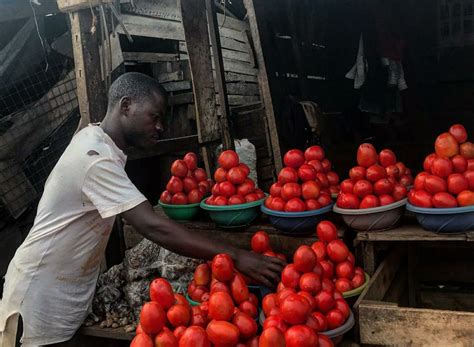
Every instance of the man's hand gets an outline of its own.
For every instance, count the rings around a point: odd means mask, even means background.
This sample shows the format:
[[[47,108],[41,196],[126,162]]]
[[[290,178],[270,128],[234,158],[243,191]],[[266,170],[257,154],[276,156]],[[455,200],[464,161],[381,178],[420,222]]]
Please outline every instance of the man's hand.
[[[239,271],[259,283],[271,288],[275,288],[280,279],[281,271],[287,264],[279,258],[266,256],[244,250],[239,250],[236,257],[235,264]]]

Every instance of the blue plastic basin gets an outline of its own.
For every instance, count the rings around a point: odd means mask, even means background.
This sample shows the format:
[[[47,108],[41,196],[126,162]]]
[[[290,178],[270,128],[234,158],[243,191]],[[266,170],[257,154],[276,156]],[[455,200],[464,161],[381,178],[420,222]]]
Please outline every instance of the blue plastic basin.
[[[295,235],[304,235],[315,232],[315,228],[318,223],[324,219],[325,219],[327,214],[332,211],[333,203],[320,209],[301,212],[284,212],[272,210],[267,208],[263,205],[261,207],[262,212],[268,215],[270,221],[273,226],[286,234]]]
[[[474,206],[461,207],[455,208],[421,208],[408,203],[406,207],[408,211],[415,213],[418,223],[426,230],[441,233],[456,233],[468,231],[474,231]]]

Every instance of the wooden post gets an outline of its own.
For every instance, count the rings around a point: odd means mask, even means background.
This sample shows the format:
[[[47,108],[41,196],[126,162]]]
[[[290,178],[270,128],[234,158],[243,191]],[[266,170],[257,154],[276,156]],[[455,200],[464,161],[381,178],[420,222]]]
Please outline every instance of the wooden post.
[[[279,172],[282,167],[282,159],[280,149],[279,139],[276,122],[272,100],[263,51],[260,39],[259,29],[254,6],[254,0],[244,0],[244,4],[246,8],[256,55],[258,66],[258,79],[261,92],[261,96],[265,107],[265,113],[269,128],[272,147],[273,158],[276,171]]]
[[[230,114],[228,102],[224,68],[219,34],[217,17],[216,13],[214,0],[205,0],[206,4],[206,8],[212,49],[216,75],[215,81],[218,93],[221,110],[222,114],[220,118],[221,132],[223,149],[235,149],[234,142],[230,133],[229,126],[229,116]]]
[[[98,30],[91,29],[99,23],[91,9],[85,9],[69,13],[70,18],[74,58],[78,100],[81,117],[79,128],[86,126],[89,123],[99,122],[104,118],[107,107],[107,101],[104,83],[101,78],[99,48],[97,36]]]
[[[210,46],[206,12],[205,0],[179,0],[178,3],[181,10],[184,33],[189,59],[190,70],[191,72],[196,113],[198,140],[200,144],[209,144],[220,140],[220,128],[219,121],[216,110],[216,102],[210,50]],[[202,147],[202,149],[206,170],[209,176],[213,169],[212,151],[211,148]]]

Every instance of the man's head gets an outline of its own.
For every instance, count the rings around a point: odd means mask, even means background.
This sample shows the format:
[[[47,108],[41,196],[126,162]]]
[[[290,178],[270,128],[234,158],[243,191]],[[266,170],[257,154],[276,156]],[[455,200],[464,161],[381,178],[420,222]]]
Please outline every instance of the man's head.
[[[121,75],[111,86],[109,90],[108,113],[111,113],[118,121],[127,145],[141,148],[150,146],[156,143],[163,129],[163,119],[166,113],[167,101],[167,96],[165,91],[161,85],[154,79],[144,74],[132,72]]]

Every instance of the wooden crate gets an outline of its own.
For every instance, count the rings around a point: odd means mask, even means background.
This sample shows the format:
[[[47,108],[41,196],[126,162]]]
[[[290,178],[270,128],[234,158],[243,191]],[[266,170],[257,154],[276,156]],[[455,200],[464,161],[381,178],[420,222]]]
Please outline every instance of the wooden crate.
[[[370,345],[423,346],[474,346],[474,273],[473,269],[474,261],[472,256],[473,246],[469,243],[450,244],[451,247],[439,248],[424,244],[407,244],[399,243],[380,265],[375,272],[367,288],[361,295],[355,305],[359,328],[361,343]]]

